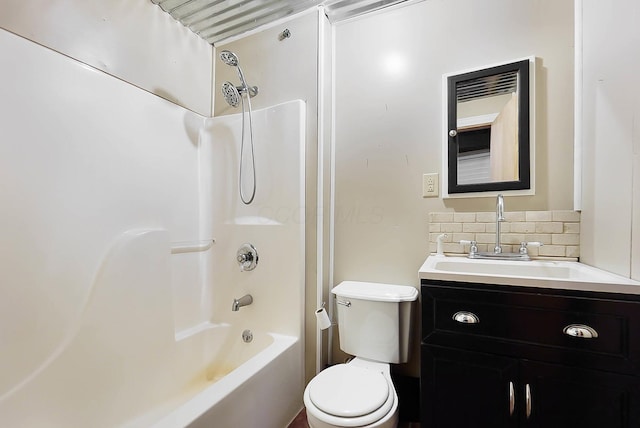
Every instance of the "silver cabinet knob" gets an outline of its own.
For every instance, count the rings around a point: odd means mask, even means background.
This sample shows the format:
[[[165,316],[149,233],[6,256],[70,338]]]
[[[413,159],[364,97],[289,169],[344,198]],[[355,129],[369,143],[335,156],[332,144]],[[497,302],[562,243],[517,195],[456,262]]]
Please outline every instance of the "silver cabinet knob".
[[[575,337],[588,339],[593,338],[597,338],[598,334],[596,330],[589,326],[581,324],[572,324],[567,326],[563,329],[563,333],[570,336]]]
[[[479,317],[475,314],[471,312],[463,311],[458,311],[452,317],[456,322],[463,323],[475,324],[480,322]]]
[[[452,129],[452,130],[448,131],[450,132],[448,133],[450,137],[456,137],[457,135],[457,130]]]
[[[525,406],[526,418],[529,419],[531,415],[532,411],[532,397],[530,385],[527,383],[525,386]]]
[[[514,384],[510,380],[509,385],[509,415],[512,416],[514,412],[515,408],[515,397]]]

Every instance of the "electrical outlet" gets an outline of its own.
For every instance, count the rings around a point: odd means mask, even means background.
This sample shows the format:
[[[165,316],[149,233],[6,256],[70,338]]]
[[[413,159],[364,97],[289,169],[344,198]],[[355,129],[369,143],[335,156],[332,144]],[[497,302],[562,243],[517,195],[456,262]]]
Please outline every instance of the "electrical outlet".
[[[423,197],[437,197],[439,194],[438,173],[432,173],[428,174],[423,174]]]

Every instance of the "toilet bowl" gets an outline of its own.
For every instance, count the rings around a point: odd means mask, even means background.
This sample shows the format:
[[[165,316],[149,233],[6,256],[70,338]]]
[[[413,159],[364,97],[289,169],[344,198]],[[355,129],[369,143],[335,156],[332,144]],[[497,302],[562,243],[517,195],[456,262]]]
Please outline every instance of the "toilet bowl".
[[[393,428],[397,426],[398,420],[398,398],[390,376],[390,364],[370,361],[356,357],[348,363],[331,366],[323,371],[311,380],[305,390],[303,399],[306,409],[308,425],[312,428],[336,428],[340,427],[385,428]]]

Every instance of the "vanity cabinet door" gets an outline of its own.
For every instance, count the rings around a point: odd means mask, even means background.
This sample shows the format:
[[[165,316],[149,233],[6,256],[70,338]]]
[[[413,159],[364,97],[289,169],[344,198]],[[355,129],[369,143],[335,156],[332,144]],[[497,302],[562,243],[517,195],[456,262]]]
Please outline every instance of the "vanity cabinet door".
[[[497,428],[508,427],[541,428],[640,428],[640,377],[633,376],[511,358],[430,345],[422,345],[421,394],[422,424],[431,428]]]
[[[422,345],[421,390],[422,425],[431,428],[497,428],[518,426],[518,409],[515,399],[516,378],[518,369],[518,360],[481,353],[462,351],[456,349],[427,345]]]
[[[593,370],[573,368],[569,366],[551,364],[529,361],[522,361],[520,367],[520,383],[516,395],[526,397],[521,402],[522,406],[519,410],[521,415],[522,427],[531,428],[565,428],[569,427],[592,428],[628,428],[640,426],[640,381],[638,377]]]

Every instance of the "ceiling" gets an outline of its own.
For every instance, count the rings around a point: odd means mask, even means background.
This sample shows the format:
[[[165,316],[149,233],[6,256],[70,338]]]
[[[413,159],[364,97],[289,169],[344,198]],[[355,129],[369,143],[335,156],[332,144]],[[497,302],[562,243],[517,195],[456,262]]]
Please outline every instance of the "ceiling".
[[[174,18],[210,44],[215,44],[228,38],[236,36],[264,25],[309,9],[322,5],[330,22],[334,23],[380,9],[395,4],[403,2],[408,0],[151,0]]]

